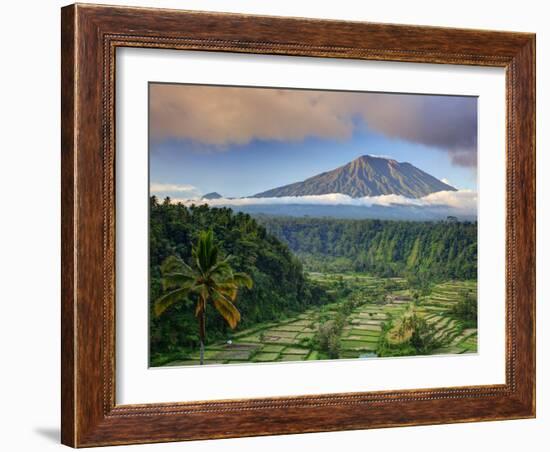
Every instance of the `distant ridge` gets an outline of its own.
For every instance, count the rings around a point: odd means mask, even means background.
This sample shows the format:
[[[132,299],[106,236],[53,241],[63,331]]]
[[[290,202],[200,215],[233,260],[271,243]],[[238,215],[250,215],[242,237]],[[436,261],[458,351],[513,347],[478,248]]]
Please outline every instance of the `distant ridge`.
[[[396,160],[368,155],[364,155],[336,169],[313,176],[303,181],[271,189],[254,195],[259,198],[271,197],[319,195],[339,193],[355,198],[385,195],[400,195],[410,198],[419,198],[438,191],[458,191],[453,187],[445,183],[407,162],[397,162]]]

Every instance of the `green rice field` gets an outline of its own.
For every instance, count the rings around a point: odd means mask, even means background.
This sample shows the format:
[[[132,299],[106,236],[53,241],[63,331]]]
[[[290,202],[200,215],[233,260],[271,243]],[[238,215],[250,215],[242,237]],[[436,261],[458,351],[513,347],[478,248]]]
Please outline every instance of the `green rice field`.
[[[477,328],[469,327],[452,315],[452,310],[465,290],[477,298],[477,281],[448,281],[434,285],[428,295],[419,295],[411,290],[403,278],[382,278],[353,273],[333,274],[310,273],[309,277],[330,290],[345,290],[346,296],[333,303],[311,309],[281,321],[257,325],[252,328],[234,331],[227,341],[206,345],[205,364],[228,364],[318,360],[336,358],[342,359],[373,358],[380,356],[410,356],[416,354],[406,345],[410,339],[410,334],[404,333],[401,327],[412,314],[424,320],[437,347],[430,350],[428,354],[460,354],[477,352]],[[164,365],[177,366],[199,364],[199,352],[195,351],[188,354],[182,353],[181,359],[174,360]],[[333,353],[338,356],[331,356],[320,344],[320,330],[334,328],[331,338]],[[341,319],[337,327],[332,326],[337,316]],[[341,309],[345,301],[351,308]]]

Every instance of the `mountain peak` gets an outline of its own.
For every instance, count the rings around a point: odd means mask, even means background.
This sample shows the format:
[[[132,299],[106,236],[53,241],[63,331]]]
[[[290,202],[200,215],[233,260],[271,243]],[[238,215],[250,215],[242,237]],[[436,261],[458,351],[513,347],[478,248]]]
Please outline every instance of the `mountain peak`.
[[[399,162],[391,158],[365,154],[342,166],[309,178],[303,181],[276,188],[254,195],[256,197],[272,197],[318,195],[337,193],[345,194],[354,198],[394,194],[412,198],[419,198],[438,191],[456,191],[456,189],[425,172],[406,162]]]
[[[355,160],[374,160],[378,159],[385,160],[393,160],[391,157],[379,155],[368,154],[364,154],[354,159]]]
[[[394,165],[400,163],[391,157],[378,155],[365,154],[365,155],[360,156],[355,159],[351,162],[350,163],[356,162],[361,163],[366,163],[374,161],[385,161],[389,163]]]
[[[222,198],[222,194],[221,196],[218,192],[212,192],[205,194],[201,199],[205,200],[218,199]]]

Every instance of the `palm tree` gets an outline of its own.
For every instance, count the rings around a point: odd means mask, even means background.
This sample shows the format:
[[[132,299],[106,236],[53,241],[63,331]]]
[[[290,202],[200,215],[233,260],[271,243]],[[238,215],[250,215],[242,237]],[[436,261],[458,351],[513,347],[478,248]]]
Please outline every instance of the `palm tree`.
[[[192,249],[192,265],[190,266],[177,256],[170,256],[163,263],[161,267],[163,289],[168,292],[154,302],[154,311],[156,316],[160,316],[164,311],[175,303],[188,301],[189,299],[196,300],[195,314],[199,323],[200,353],[200,364],[204,364],[204,346],[206,334],[206,307],[211,302],[233,330],[241,319],[240,313],[234,304],[238,294],[238,287],[245,286],[251,289],[253,282],[249,275],[245,273],[234,272],[230,265],[231,256],[221,258],[219,248],[214,242],[213,231],[201,231],[196,245]]]

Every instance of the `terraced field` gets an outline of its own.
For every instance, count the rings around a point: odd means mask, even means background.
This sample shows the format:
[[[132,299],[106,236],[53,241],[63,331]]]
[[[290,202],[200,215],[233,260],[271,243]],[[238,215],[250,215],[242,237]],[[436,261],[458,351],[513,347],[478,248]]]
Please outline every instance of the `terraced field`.
[[[376,358],[382,343],[398,344],[409,339],[399,333],[400,323],[413,313],[427,321],[433,328],[439,347],[431,350],[430,354],[450,354],[477,352],[477,329],[464,327],[461,322],[453,318],[449,311],[459,301],[462,291],[467,290],[475,296],[477,291],[476,281],[449,281],[435,286],[429,295],[415,300],[404,279],[396,278],[380,278],[357,274],[329,275],[314,273],[309,276],[330,290],[346,289],[347,297],[341,301],[306,311],[283,321],[258,325],[253,328],[235,332],[225,343],[210,344],[206,347],[205,364],[227,364],[257,362],[304,361],[330,358],[325,351],[320,350],[316,336],[323,325],[334,319],[341,310],[342,303],[346,300],[353,300],[353,309],[346,314],[344,324],[338,333],[338,358]],[[198,351],[166,364],[174,366],[199,364]]]
[[[426,321],[434,326],[438,332],[437,337],[443,341],[445,345],[433,351],[434,354],[445,353],[473,353],[477,352],[477,328],[462,328],[458,321],[452,319],[446,314],[457,302],[461,290],[468,290],[477,297],[477,283],[473,281],[447,282],[435,287],[431,295],[422,302],[422,307]]]

